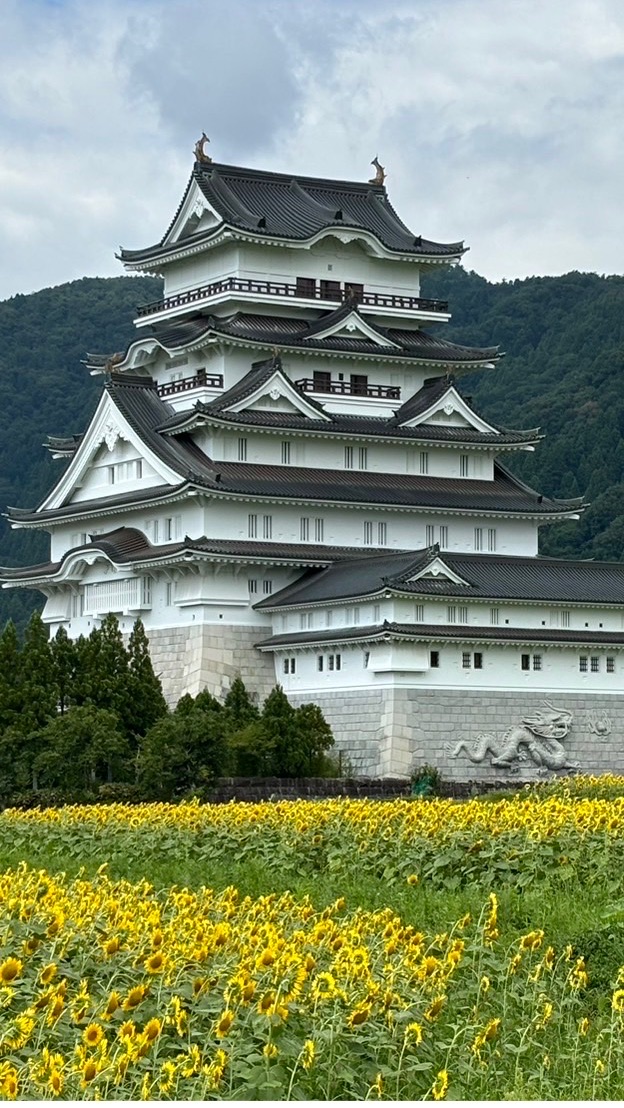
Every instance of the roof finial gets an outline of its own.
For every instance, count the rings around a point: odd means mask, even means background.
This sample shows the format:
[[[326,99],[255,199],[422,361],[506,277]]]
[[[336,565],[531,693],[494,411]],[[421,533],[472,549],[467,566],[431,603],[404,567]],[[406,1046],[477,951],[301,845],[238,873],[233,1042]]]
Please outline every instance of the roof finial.
[[[370,164],[376,167],[376,174],[374,178],[369,180],[369,184],[379,185],[383,185],[386,178],[385,168],[379,162],[377,154]]]
[[[211,142],[205,132],[202,132],[202,136],[197,141],[194,148],[195,161],[200,164],[208,164],[212,163],[212,158],[207,153],[204,148],[206,143]]]

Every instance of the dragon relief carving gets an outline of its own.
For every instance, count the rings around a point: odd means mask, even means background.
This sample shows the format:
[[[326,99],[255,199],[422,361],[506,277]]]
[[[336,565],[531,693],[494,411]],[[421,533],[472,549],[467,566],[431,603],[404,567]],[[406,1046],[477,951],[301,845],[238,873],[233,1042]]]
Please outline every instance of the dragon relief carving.
[[[534,714],[523,718],[520,723],[511,727],[501,735],[482,733],[472,743],[464,739],[454,746],[446,743],[445,750],[450,756],[457,757],[463,752],[474,764],[483,762],[487,754],[491,755],[491,765],[516,771],[520,763],[530,757],[541,773],[549,770],[578,769],[580,764],[570,761],[562,742],[567,736],[573,721],[573,713],[568,710],[554,707],[549,701],[544,701],[545,710],[537,709]]]
[[[611,734],[612,728],[612,723],[610,718],[604,711],[600,713],[595,710],[588,715],[588,730],[600,740],[605,740]]]

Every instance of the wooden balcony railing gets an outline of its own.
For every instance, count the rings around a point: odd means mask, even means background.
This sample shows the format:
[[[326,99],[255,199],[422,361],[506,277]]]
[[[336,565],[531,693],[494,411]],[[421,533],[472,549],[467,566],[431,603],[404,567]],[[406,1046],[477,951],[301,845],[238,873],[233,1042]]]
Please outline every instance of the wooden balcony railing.
[[[200,387],[223,388],[223,376],[220,374],[207,374],[205,370],[199,370],[197,374],[191,377],[183,378],[157,386],[157,392],[160,397],[166,397],[195,389]]]
[[[336,395],[343,395],[399,400],[401,395],[401,387],[393,386],[362,384],[358,382],[340,381],[321,382],[310,379],[299,379],[294,383],[303,392],[311,392]]]
[[[339,282],[316,282],[313,278],[292,283],[236,278],[232,277],[177,294],[162,300],[139,306],[136,311],[139,318],[190,305],[227,293],[241,293],[285,299],[298,299],[339,303],[348,300],[359,305],[380,309],[397,309],[403,311],[422,311],[448,313],[448,301],[419,297],[371,292],[347,283],[341,287]]]

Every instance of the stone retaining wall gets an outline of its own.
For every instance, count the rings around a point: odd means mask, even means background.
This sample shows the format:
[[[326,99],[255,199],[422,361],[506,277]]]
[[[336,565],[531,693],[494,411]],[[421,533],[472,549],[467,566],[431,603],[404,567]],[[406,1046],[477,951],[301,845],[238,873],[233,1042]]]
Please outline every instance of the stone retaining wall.
[[[522,742],[517,746],[521,757],[512,759],[510,766],[492,765],[504,747],[510,729],[521,727],[522,719],[547,711],[544,694],[530,691],[492,692],[462,690],[392,688],[348,693],[320,693],[315,698],[334,731],[336,750],[344,753],[354,774],[406,776],[423,763],[435,766],[446,781],[473,781],[480,787],[494,782],[523,784],[553,774],[540,759],[540,750],[547,748],[547,741]],[[624,772],[624,694],[553,693],[549,698],[555,708],[573,712],[569,733],[559,739],[567,754],[568,766],[561,769],[563,773],[578,769],[585,773]],[[485,735],[490,737],[492,748],[489,752],[479,751]],[[462,740],[477,760],[471,760],[466,749],[456,750]],[[291,696],[294,705],[313,698]]]
[[[249,690],[262,701],[275,685],[275,673],[272,655],[259,653],[255,648],[255,642],[271,634],[270,625],[265,627],[229,625],[226,629],[213,625],[200,624],[185,627],[149,630],[150,653],[155,672],[160,676],[166,701],[173,707],[184,693],[195,696],[206,688],[215,696],[225,696],[235,676],[240,675]]]

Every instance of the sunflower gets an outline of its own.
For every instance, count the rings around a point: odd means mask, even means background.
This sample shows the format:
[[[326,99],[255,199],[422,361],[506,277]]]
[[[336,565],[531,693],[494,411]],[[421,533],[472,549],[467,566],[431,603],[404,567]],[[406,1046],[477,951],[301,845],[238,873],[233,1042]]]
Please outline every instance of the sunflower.
[[[145,1026],[143,1033],[145,1036],[148,1042],[153,1042],[160,1035],[162,1027],[162,1021],[156,1018],[151,1018]]]
[[[146,986],[140,985],[131,988],[128,993],[126,999],[124,1000],[123,1007],[126,1011],[136,1008],[144,999],[148,991]]]
[[[416,1046],[422,1042],[422,1026],[416,1022],[412,1022],[407,1025],[404,1034],[404,1039],[406,1043],[412,1043]]]
[[[367,1021],[371,1014],[371,1005],[364,1002],[358,1005],[349,1015],[347,1019],[348,1026],[352,1028],[361,1025]]]
[[[39,975],[39,981],[44,985],[48,985],[57,973],[57,965],[54,963],[50,963],[42,969]]]
[[[20,960],[13,957],[10,957],[0,964],[0,981],[4,984],[9,984],[21,975],[23,964]]]
[[[446,998],[445,996],[437,996],[424,1014],[425,1017],[430,1023],[437,1019],[444,1005]]]
[[[105,1009],[102,1014],[102,1018],[107,1019],[109,1018],[117,1011],[121,1004],[121,998],[119,992],[113,990],[110,995]]]
[[[228,1009],[222,1014],[215,1027],[215,1033],[218,1038],[224,1038],[228,1033],[234,1020],[234,1013]]]
[[[278,1056],[279,1052],[277,1047],[274,1043],[270,1042],[264,1045],[263,1050],[263,1056],[269,1060],[272,1060]]]
[[[46,1021],[49,1024],[54,1023],[61,1015],[64,1009],[64,1001],[62,996],[56,995],[51,1002]]]
[[[439,1071],[433,1084],[431,1090],[434,1100],[441,1100],[445,1098],[448,1090],[449,1081],[448,1074],[446,1070]]]
[[[94,1023],[90,1023],[83,1032],[82,1039],[85,1044],[90,1047],[97,1047],[102,1040],[104,1036],[103,1030],[100,1025]]]
[[[16,1100],[18,1093],[18,1077],[16,1069],[12,1065],[3,1070],[0,1080],[0,1094],[10,1100]]]
[[[165,959],[163,954],[159,951],[158,951],[146,958],[145,967],[148,973],[155,974],[162,972],[165,967]]]
[[[96,1062],[92,1059],[86,1061],[82,1069],[81,1087],[84,1088],[97,1076],[98,1070]]]
[[[50,1074],[48,1082],[48,1086],[54,1097],[55,1096],[59,1096],[63,1089],[63,1074],[57,1069],[53,1069]]]
[[[308,1038],[304,1043],[304,1044],[301,1054],[301,1064],[305,1070],[309,1070],[311,1067],[314,1061],[316,1050],[314,1041]]]
[[[619,989],[613,992],[612,999],[612,1009],[620,1013],[624,1012],[624,989]]]

